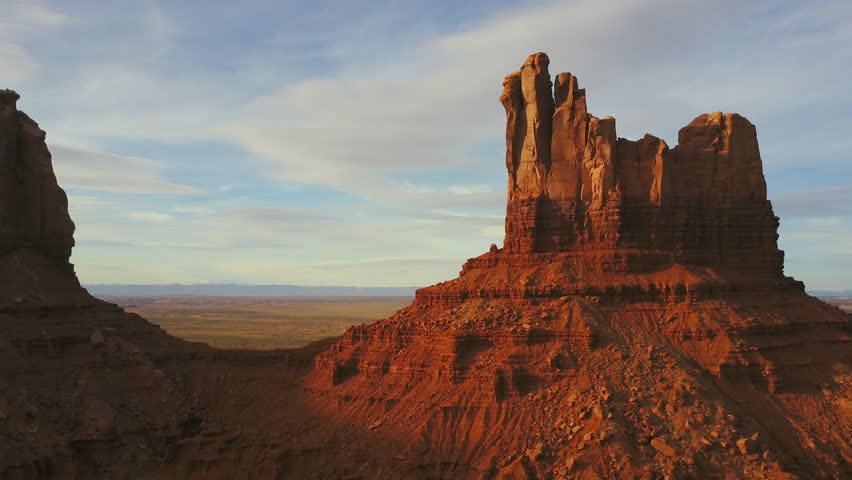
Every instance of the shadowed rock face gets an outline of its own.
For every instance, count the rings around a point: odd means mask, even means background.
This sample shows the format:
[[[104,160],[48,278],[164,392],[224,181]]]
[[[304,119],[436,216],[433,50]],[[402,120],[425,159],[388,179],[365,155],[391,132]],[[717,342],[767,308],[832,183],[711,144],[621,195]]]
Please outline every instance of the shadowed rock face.
[[[57,183],[52,167],[51,156],[45,143],[46,133],[24,113],[17,110],[16,105],[19,95],[12,90],[1,90],[0,95],[0,254],[21,248],[34,249],[47,256],[66,262],[70,256],[73,245],[74,224],[69,217],[67,197]]]
[[[81,288],[69,259],[74,242],[73,234],[75,227],[68,213],[68,202],[64,191],[59,186],[53,171],[51,156],[45,142],[46,135],[32,119],[15,107],[20,95],[10,90],[0,90],[0,281],[0,308],[38,308],[50,305],[81,305],[96,301]]]

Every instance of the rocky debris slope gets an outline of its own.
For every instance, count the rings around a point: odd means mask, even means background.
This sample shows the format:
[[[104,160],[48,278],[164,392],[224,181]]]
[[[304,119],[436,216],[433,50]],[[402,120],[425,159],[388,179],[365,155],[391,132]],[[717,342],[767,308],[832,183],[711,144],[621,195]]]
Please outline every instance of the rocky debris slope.
[[[681,131],[679,145],[671,149],[653,136],[633,142],[615,137],[615,120],[588,115],[585,94],[572,74],[559,74],[552,91],[547,56],[535,53],[504,82],[509,180],[505,244],[465,263],[458,278],[419,290],[413,303],[386,320],[350,328],[344,336],[301,349],[264,352],[225,351],[177,340],[144,320],[91,297],[80,287],[67,256],[73,243],[64,197],[55,182],[42,132],[14,106],[17,94],[3,93],[0,166],[12,174],[2,176],[0,283],[0,479],[41,478],[343,478],[347,479],[408,478],[560,479],[567,478],[847,478],[852,476],[852,320],[841,311],[805,294],[801,283],[785,276],[776,240],[778,222],[767,200],[754,126],[735,114],[702,115]],[[36,224],[8,212],[32,210]]]

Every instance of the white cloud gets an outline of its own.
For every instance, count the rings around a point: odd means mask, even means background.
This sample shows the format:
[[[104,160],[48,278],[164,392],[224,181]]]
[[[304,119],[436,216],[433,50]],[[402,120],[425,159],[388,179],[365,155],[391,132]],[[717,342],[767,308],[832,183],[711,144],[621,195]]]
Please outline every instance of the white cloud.
[[[182,250],[214,250],[218,249],[229,248],[227,245],[223,245],[199,243],[180,243],[158,242],[147,242],[141,245],[147,248],[160,248]]]
[[[506,202],[506,191],[502,188],[453,185],[447,187],[439,186],[426,186],[413,184],[406,182],[399,182],[382,188],[376,188],[363,192],[364,196],[374,202],[379,209],[394,209],[403,210],[412,215],[422,215],[427,212],[445,212],[449,210],[478,210],[501,211]]]
[[[392,257],[376,257],[364,259],[346,260],[332,260],[316,262],[314,266],[330,267],[351,266],[369,266],[379,264],[393,264],[391,265],[405,264],[409,265],[416,264],[429,264],[437,262],[459,262],[459,258],[449,257],[423,256],[396,256]]]
[[[20,43],[35,34],[52,30],[63,25],[69,21],[68,17],[58,12],[45,7],[34,1],[20,1],[12,0],[11,4],[3,5],[3,15],[0,19],[0,68],[0,88],[20,89],[26,82],[34,78],[40,67],[34,56]]]
[[[15,24],[12,28],[48,28],[61,26],[69,23],[71,19],[66,15],[60,12],[44,6],[32,0],[13,2],[14,4],[11,9],[11,18],[14,19]]]
[[[0,72],[0,88],[10,88],[15,89],[33,76],[38,67],[37,63],[24,49],[17,45],[9,42],[4,42],[0,35],[0,64],[4,68]]]
[[[782,218],[811,217],[852,216],[852,185],[846,186],[799,191],[786,192],[772,195],[771,199],[775,210]]]
[[[350,58],[346,70],[325,77],[305,79],[257,99],[219,129],[222,133],[277,164],[284,180],[324,185],[361,192],[390,187],[387,176],[390,172],[462,165],[469,161],[464,145],[498,137],[503,118],[497,101],[502,76],[516,69],[528,53],[543,50],[551,53],[551,73],[570,69],[584,84],[594,85],[589,95],[591,110],[601,116],[616,114],[621,135],[639,137],[648,130],[673,142],[674,133],[698,114],[723,107],[764,118],[774,113],[836,98],[836,84],[852,74],[852,49],[829,56],[822,53],[852,42],[848,7],[838,3],[818,9],[795,5],[780,19],[769,3],[716,2],[712,4],[662,0],[650,2],[554,2],[540,7],[504,11],[462,31],[433,37],[416,44],[386,45],[380,57],[389,59],[386,69],[365,58],[366,69]],[[751,32],[762,31],[765,26],[776,35],[757,39]],[[807,29],[807,25],[819,25],[820,34]],[[791,68],[790,57],[796,58],[796,68]],[[812,116],[800,120],[815,123]]]
[[[212,209],[209,207],[198,205],[190,205],[186,206],[176,206],[169,209],[173,212],[197,216],[206,215],[213,213]]]
[[[161,223],[172,222],[176,219],[170,215],[158,212],[146,211],[139,211],[135,212],[130,212],[127,216],[132,219],[146,222],[155,223]]]
[[[54,168],[61,186],[79,190],[129,194],[160,195],[187,195],[204,193],[200,188],[168,181],[162,178],[167,166],[163,163],[153,160],[93,152],[59,145],[51,145]]]

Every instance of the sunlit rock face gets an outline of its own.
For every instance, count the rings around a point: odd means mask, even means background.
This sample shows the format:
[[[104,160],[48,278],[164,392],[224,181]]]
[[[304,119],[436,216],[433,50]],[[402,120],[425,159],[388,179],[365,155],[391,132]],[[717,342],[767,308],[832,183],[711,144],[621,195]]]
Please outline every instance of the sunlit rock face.
[[[547,55],[540,53],[531,55],[519,71],[506,77],[501,98],[507,114],[507,166],[509,175],[508,198],[504,251],[508,254],[573,252],[599,256],[602,269],[635,272],[657,269],[673,263],[724,267],[748,273],[781,277],[783,256],[776,246],[778,222],[767,199],[755,127],[738,114],[702,114],[679,132],[679,145],[670,149],[663,140],[650,135],[635,141],[618,138],[614,117],[597,118],[587,112],[585,90],[579,88],[577,78],[569,73],[557,74],[555,84],[550,83]]]

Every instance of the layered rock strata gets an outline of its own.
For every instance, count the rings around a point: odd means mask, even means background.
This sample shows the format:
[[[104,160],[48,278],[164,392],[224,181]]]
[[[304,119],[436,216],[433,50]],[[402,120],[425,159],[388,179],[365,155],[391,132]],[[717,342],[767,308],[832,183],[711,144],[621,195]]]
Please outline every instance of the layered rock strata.
[[[679,132],[679,144],[671,150],[663,140],[648,134],[637,142],[617,137],[615,118],[598,118],[588,113],[586,93],[570,73],[558,74],[554,86],[550,80],[546,54],[531,55],[520,71],[506,77],[501,99],[507,114],[507,164],[509,180],[504,252],[512,254],[560,252],[581,252],[599,257],[591,262],[609,270],[628,273],[658,269],[672,263],[730,268],[749,274],[781,275],[783,257],[776,244],[778,222],[767,199],[755,127],[741,115],[716,113],[699,116]]]

